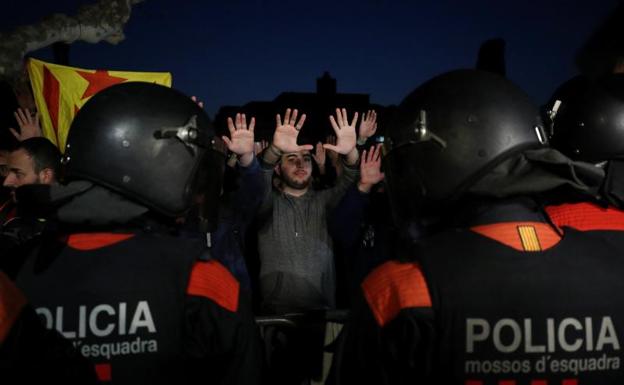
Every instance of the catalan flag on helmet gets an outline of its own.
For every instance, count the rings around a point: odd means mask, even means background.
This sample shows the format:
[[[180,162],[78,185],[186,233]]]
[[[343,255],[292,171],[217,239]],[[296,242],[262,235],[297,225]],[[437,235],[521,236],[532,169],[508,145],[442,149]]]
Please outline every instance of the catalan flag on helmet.
[[[29,58],[27,66],[36,105],[40,116],[40,122],[44,136],[56,144],[59,149],[64,152],[68,132],[73,118],[83,105],[96,93],[112,85],[129,81],[138,81],[149,82],[171,87],[172,75],[168,72],[139,72],[96,70],[78,68],[54,64],[31,58]]]

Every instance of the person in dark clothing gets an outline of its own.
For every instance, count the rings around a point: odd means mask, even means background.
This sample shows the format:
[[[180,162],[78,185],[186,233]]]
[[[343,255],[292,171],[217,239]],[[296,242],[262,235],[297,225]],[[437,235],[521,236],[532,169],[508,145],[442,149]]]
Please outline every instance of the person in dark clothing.
[[[395,220],[405,233],[413,221],[433,218],[427,225],[438,230],[416,242],[405,242],[395,260],[379,266],[362,283],[361,302],[344,331],[334,363],[333,381],[342,384],[364,383],[387,384],[592,383],[618,384],[624,379],[620,350],[623,309],[624,236],[613,244],[591,234],[569,230],[562,236],[547,218],[539,201],[540,193],[562,188],[595,193],[593,174],[544,145],[547,140],[536,109],[524,92],[499,75],[472,70],[459,70],[437,76],[419,87],[403,101],[390,131],[384,169]]]
[[[251,280],[245,257],[247,231],[254,217],[261,200],[261,195],[257,193],[263,190],[264,183],[259,162],[249,149],[255,150],[254,137],[255,118],[252,118],[248,129],[245,114],[237,114],[235,119],[227,118],[230,135],[235,142],[230,142],[230,146],[236,145],[235,149],[228,148],[231,153],[225,168],[223,180],[223,192],[219,199],[218,219],[215,229],[210,233],[211,253],[213,257],[227,267],[238,280],[245,291],[250,292],[252,287]],[[195,199],[196,203],[185,219],[184,229],[191,234],[195,234],[201,237],[207,237],[201,225],[205,198],[204,194],[198,194]],[[199,191],[203,191],[202,184],[211,182],[203,177],[213,165],[209,163],[200,169]],[[223,137],[224,140],[229,141],[228,137]],[[238,153],[245,153],[241,157]]]
[[[350,187],[332,213],[329,222],[329,230],[334,242],[336,254],[343,257],[341,261],[344,265],[348,296],[344,301],[350,304],[350,298],[355,296],[364,277],[376,266],[390,259],[393,234],[395,230],[392,222],[388,199],[381,183],[384,177],[381,171],[381,143],[362,152],[360,167],[360,178],[357,183]]]
[[[244,167],[240,162],[234,169],[225,172],[236,173],[232,177],[236,179],[236,186],[234,190],[224,194],[220,203],[218,227],[212,234],[213,255],[234,274],[246,290],[251,290],[251,280],[245,259],[245,242],[247,231],[254,217],[255,212],[260,203],[260,197],[256,192],[262,190],[263,182],[259,162],[255,158],[250,164]]]
[[[11,199],[0,206],[0,225],[4,225],[16,216],[16,211],[14,191],[19,186],[30,184],[52,184],[57,182],[60,166],[61,154],[57,147],[47,139],[42,137],[31,137],[20,142],[8,153],[6,167],[6,175],[3,182],[3,186],[9,189]]]
[[[197,169],[206,157],[212,159],[203,192],[205,199],[204,216],[214,228],[225,155],[215,143],[218,139],[204,111],[186,96],[172,89],[149,83],[123,83],[106,89],[89,100],[74,119],[68,138],[65,159],[68,184],[51,187],[47,194],[38,194],[46,206],[55,208],[41,246],[28,255],[17,275],[16,284],[25,294],[47,328],[59,331],[80,353],[94,364],[100,381],[118,384],[159,383],[191,383],[198,380],[228,384],[252,384],[261,382],[262,351],[249,300],[237,279],[219,262],[211,257],[205,240],[181,235],[173,225],[173,219],[182,216],[188,209],[195,191]],[[233,134],[228,144],[233,152],[240,142]]]
[[[22,213],[19,213],[15,192],[18,187],[32,185],[49,185],[57,183],[60,168],[61,154],[55,145],[46,138],[38,137],[31,137],[20,141],[7,155],[6,162],[6,177],[3,182],[3,186],[9,191],[9,198],[4,202],[0,204],[0,231],[7,237],[12,237],[20,247],[27,247],[30,238],[34,236],[40,226],[40,218],[20,218],[27,205],[22,205]],[[0,253],[0,269],[6,272],[10,277],[14,277],[16,271],[24,260],[19,253]]]

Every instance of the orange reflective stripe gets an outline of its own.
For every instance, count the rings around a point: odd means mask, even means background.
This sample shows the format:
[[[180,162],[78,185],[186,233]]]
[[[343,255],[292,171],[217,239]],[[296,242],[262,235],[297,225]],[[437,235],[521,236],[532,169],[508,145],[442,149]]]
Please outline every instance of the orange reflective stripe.
[[[86,251],[98,249],[118,243],[128,239],[134,237],[134,234],[101,233],[79,233],[77,234],[73,234],[68,237],[67,244],[72,248],[83,251]]]
[[[378,324],[382,327],[397,316],[402,309],[418,307],[431,307],[431,300],[427,284],[418,263],[402,263],[395,261],[385,263],[374,270],[362,283],[363,293]]]
[[[18,317],[22,309],[27,303],[25,296],[5,274],[4,272],[0,271],[0,344],[5,340]]]
[[[500,223],[476,226],[471,228],[472,231],[520,251],[533,252],[546,250],[554,246],[561,240],[561,236],[548,224],[539,222],[506,222]]]
[[[187,290],[187,294],[197,296],[201,296],[209,299],[224,308],[232,312],[236,312],[238,308],[239,295],[240,285],[238,281],[225,267],[215,260],[204,262],[196,262],[192,269]]]
[[[605,208],[589,202],[580,202],[582,203],[565,204],[554,206],[549,206],[545,208],[546,213],[548,214],[554,224],[559,227],[570,227],[580,231],[605,230],[624,231],[624,211],[611,207]]]

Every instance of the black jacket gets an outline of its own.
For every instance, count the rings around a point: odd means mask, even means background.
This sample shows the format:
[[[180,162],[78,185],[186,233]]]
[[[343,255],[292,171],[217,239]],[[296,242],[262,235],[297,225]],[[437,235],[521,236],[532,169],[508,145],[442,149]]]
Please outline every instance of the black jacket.
[[[184,238],[158,221],[128,214],[145,212],[107,190],[93,186],[96,191],[88,190],[59,208],[56,232],[44,236],[43,244],[28,256],[18,274],[16,282],[24,292],[46,326],[55,329],[71,342],[76,350],[94,364],[100,380],[120,384],[152,383],[191,383],[200,378],[203,383],[251,384],[260,382],[262,359],[259,334],[254,321],[247,295],[241,292],[239,281],[217,261],[206,259],[205,244],[196,238]],[[93,197],[84,197],[92,192],[96,195],[99,207],[92,209]]]
[[[363,283],[361,306],[347,326],[334,365],[337,383],[413,384],[417,383],[448,384],[494,384],[506,379],[521,384],[539,380],[555,384],[576,380],[581,384],[619,384],[624,380],[621,358],[621,339],[624,334],[624,257],[624,234],[615,234],[607,240],[599,232],[583,233],[569,229],[562,236],[529,207],[526,214],[504,210],[504,215],[487,215],[463,226],[445,231],[420,242],[411,252],[412,260],[408,262],[388,262],[371,273]]]

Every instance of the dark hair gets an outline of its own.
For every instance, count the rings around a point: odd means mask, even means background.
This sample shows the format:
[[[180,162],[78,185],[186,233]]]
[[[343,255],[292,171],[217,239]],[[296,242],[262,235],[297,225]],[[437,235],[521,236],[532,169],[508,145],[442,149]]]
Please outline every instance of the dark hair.
[[[54,172],[55,177],[58,177],[60,169],[61,158],[61,154],[58,148],[51,142],[47,139],[42,137],[33,137],[22,141],[18,144],[14,151],[22,149],[32,158],[34,166],[34,170],[37,174],[44,169],[49,168]]]

